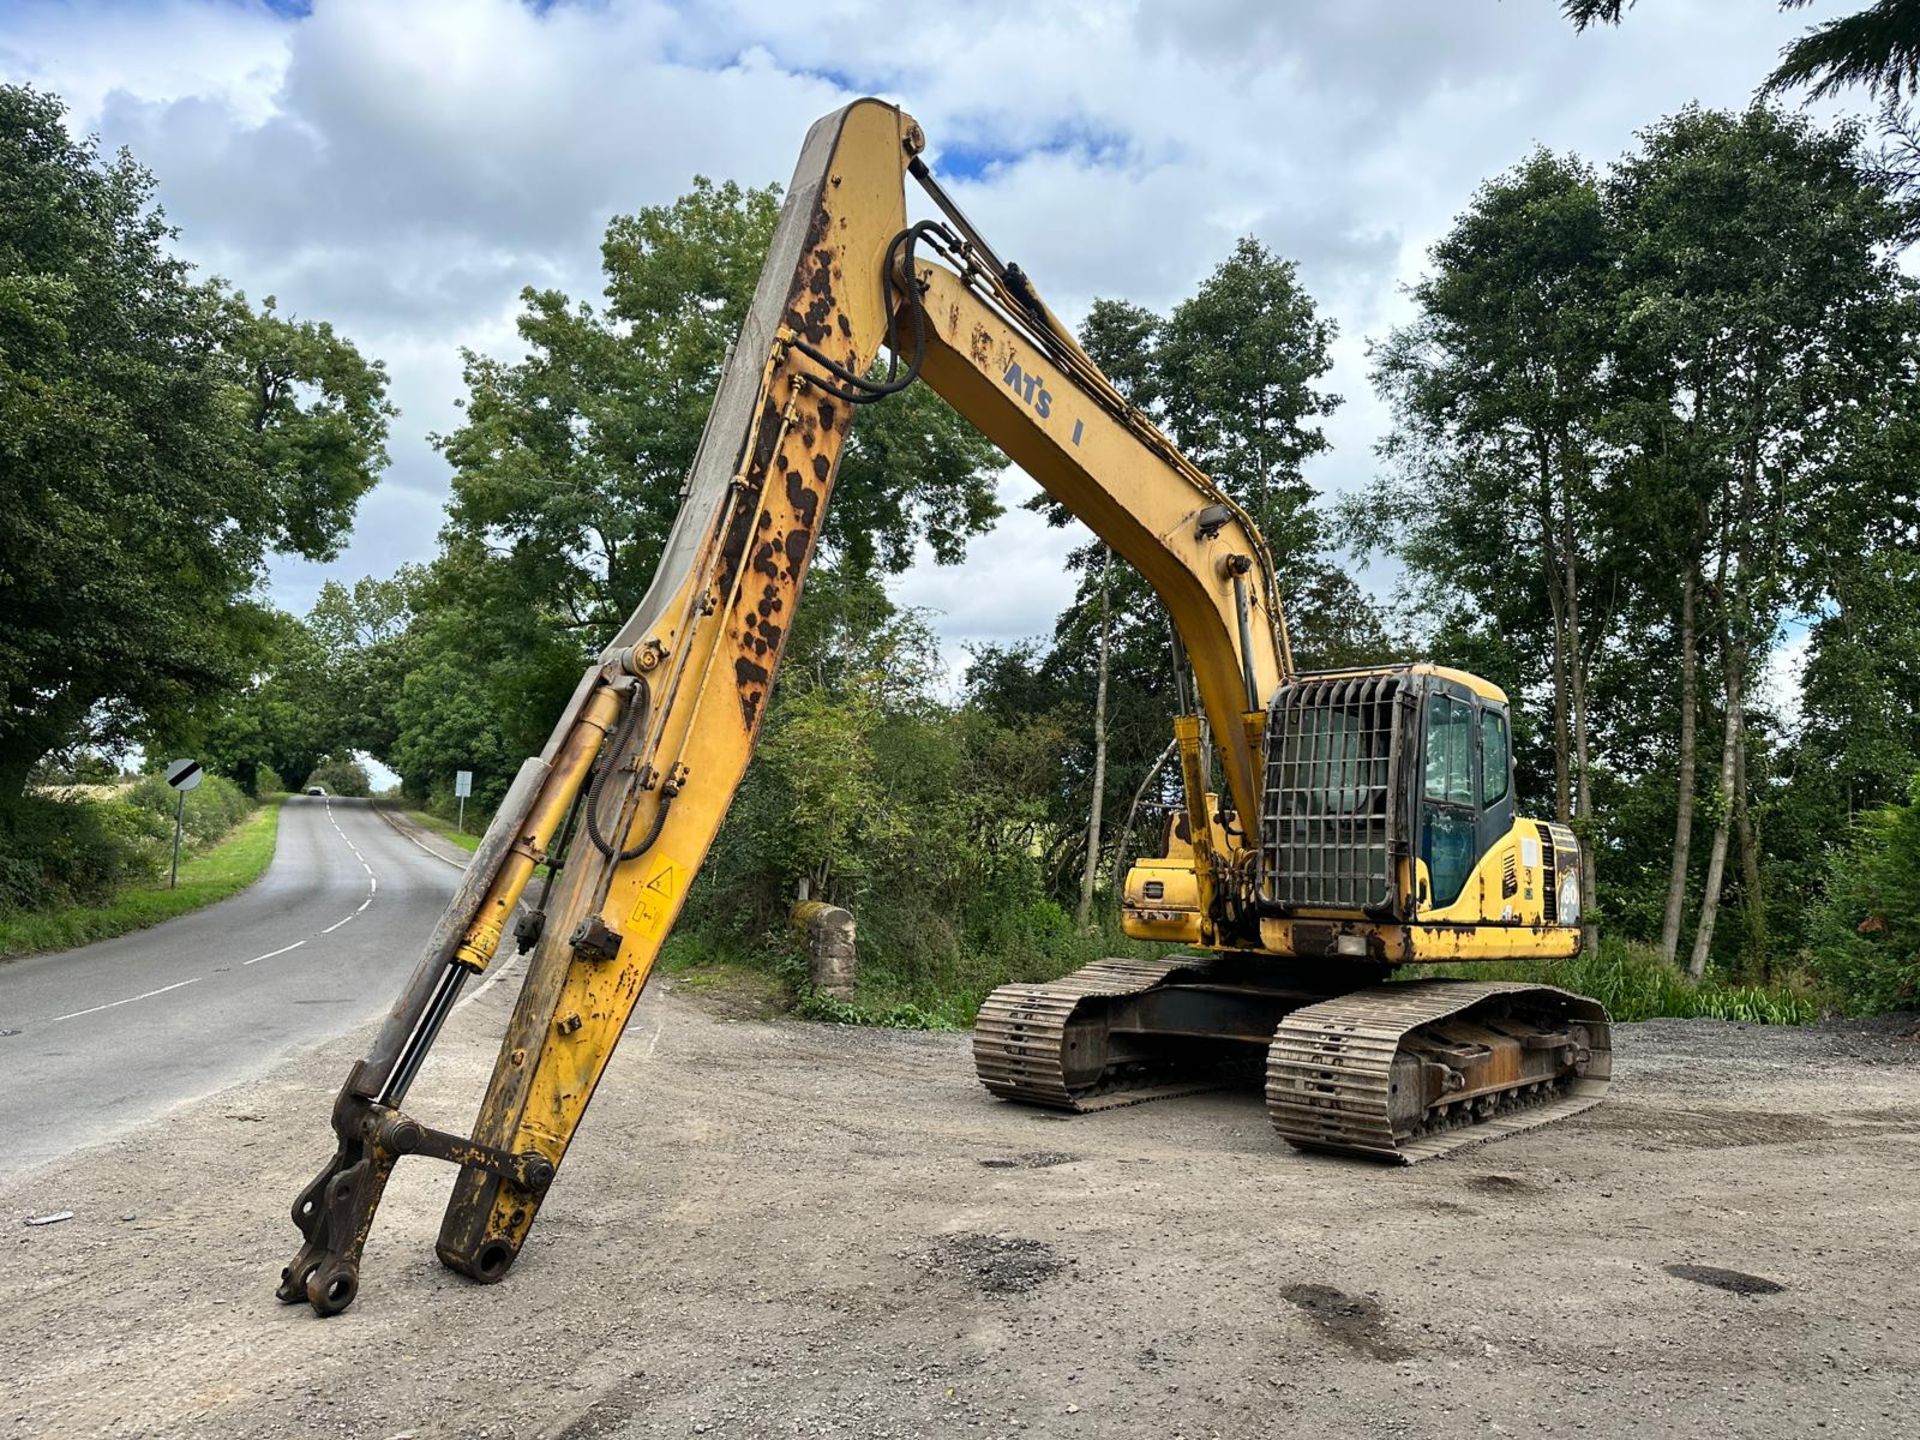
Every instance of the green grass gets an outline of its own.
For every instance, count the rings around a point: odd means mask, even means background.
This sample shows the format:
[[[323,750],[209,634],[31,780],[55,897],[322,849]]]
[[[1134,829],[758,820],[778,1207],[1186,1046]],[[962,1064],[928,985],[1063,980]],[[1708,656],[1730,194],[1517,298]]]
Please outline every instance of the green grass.
[[[0,959],[67,949],[145,928],[225,899],[252,885],[265,872],[274,852],[282,796],[274,798],[244,818],[227,837],[200,854],[182,858],[177,889],[169,889],[165,881],[128,888],[107,905],[75,907],[0,917]]]
[[[1419,975],[1514,979],[1558,986],[1601,1002],[1615,1021],[1627,1022],[1658,1018],[1705,1018],[1759,1024],[1802,1024],[1818,1019],[1822,1009],[1816,998],[1801,987],[1783,984],[1764,986],[1734,984],[1711,975],[1695,983],[1677,967],[1664,962],[1652,948],[1604,937],[1597,954],[1585,954],[1568,960],[1519,965],[1420,967],[1403,973],[1409,978]]]
[[[456,828],[454,824],[428,812],[410,809],[402,812],[404,816],[423,828],[470,852],[475,851],[482,836],[478,833],[464,832]]]
[[[399,812],[422,828],[469,852],[476,851],[483,833],[460,831],[451,823],[429,812],[411,809]],[[536,878],[545,878],[548,874],[548,867],[544,863],[536,868],[534,874]]]

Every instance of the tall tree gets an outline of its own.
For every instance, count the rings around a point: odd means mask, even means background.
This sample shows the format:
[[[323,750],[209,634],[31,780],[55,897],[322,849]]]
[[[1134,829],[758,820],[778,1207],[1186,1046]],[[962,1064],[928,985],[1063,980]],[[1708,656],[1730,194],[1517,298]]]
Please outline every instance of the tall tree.
[[[50,749],[79,742],[119,744],[167,712],[243,682],[273,630],[251,595],[273,551],[326,559],[336,552],[358,498],[376,481],[388,419],[384,371],[323,325],[290,321],[192,273],[170,248],[177,236],[153,201],[154,180],[126,154],[104,161],[94,142],[69,137],[58,100],[24,87],[0,87],[0,486],[8,497],[7,525],[0,532],[0,810],[19,798],[30,767]]]
[[[1608,187],[1623,230],[1623,305],[1630,345],[1666,356],[1696,438],[1694,460],[1712,487],[1705,507],[1712,559],[1702,595],[1720,647],[1722,727],[1718,814],[1689,969],[1700,975],[1710,955],[1730,842],[1738,835],[1753,958],[1765,951],[1758,837],[1743,776],[1749,762],[1753,664],[1777,641],[1781,619],[1830,574],[1822,531],[1862,445],[1872,443],[1892,385],[1908,385],[1913,339],[1913,289],[1892,258],[1904,217],[1859,171],[1857,129],[1817,130],[1807,121],[1757,105],[1739,115],[1688,109],[1646,132],[1641,150],[1619,164]]]
[[[459,742],[470,750],[519,750],[538,741],[515,716],[552,718],[585,659],[627,615],[652,581],[723,365],[751,298],[779,209],[778,190],[697,179],[685,196],[610,221],[603,244],[604,302],[597,309],[552,291],[525,290],[519,329],[529,353],[512,364],[469,352],[464,422],[436,441],[455,470],[443,556],[418,624],[446,641],[458,634],[468,642],[472,676],[441,670],[409,678],[396,754],[416,789],[453,770],[441,722],[429,719],[430,696],[445,690],[451,710],[466,718]],[[994,482],[1002,457],[927,387],[918,386],[862,411],[843,454],[816,567],[876,577],[906,568],[923,542],[941,562],[954,562],[999,513]],[[484,742],[475,728],[491,703],[501,724]]]
[[[1613,242],[1595,176],[1582,162],[1541,151],[1485,186],[1432,251],[1433,271],[1412,289],[1420,314],[1376,351],[1376,382],[1394,409],[1396,428],[1385,449],[1394,467],[1366,503],[1350,510],[1363,533],[1396,549],[1415,567],[1479,597],[1505,633],[1517,637],[1545,630],[1549,637],[1556,815],[1587,834],[1582,881],[1589,908],[1597,891],[1591,831],[1594,759],[1589,674],[1606,629],[1599,598],[1607,593],[1605,430],[1611,410],[1609,359]]]

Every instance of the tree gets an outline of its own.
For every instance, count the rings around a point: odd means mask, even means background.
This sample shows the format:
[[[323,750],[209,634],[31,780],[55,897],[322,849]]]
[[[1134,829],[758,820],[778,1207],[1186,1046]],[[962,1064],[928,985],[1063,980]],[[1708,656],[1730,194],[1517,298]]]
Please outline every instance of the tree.
[[[1624,230],[1624,305],[1629,345],[1664,356],[1696,438],[1694,460],[1710,487],[1703,508],[1712,556],[1702,595],[1721,650],[1722,727],[1717,819],[1689,969],[1702,974],[1711,950],[1730,840],[1738,832],[1751,957],[1766,953],[1760,851],[1751,805],[1749,698],[1754,657],[1773,647],[1788,609],[1826,592],[1834,516],[1858,509],[1861,497],[1846,495],[1866,480],[1877,494],[1865,507],[1878,510],[1897,475],[1869,461],[1895,390],[1910,387],[1915,331],[1914,289],[1892,258],[1904,217],[1857,168],[1858,132],[1851,126],[1820,133],[1807,120],[1755,106],[1738,115],[1688,109],[1646,132],[1641,151],[1620,163],[1608,189]]]
[[[271,635],[263,647],[258,671],[236,692],[217,694],[194,706],[171,711],[164,727],[150,727],[145,736],[150,753],[173,752],[196,755],[210,769],[229,776],[252,794],[263,767],[294,783],[345,743],[338,720],[339,696],[333,685],[325,645],[308,625],[295,616],[273,611]]]
[[[307,775],[302,788],[321,787],[330,795],[365,799],[372,791],[366,769],[351,754],[342,752],[329,756]]]
[[[273,551],[323,558],[333,554],[359,496],[374,483],[389,416],[383,370],[326,327],[252,309],[216,281],[197,281],[169,248],[176,235],[153,202],[154,180],[126,154],[103,161],[94,142],[69,138],[59,101],[28,88],[0,87],[0,480],[9,500],[0,569],[0,806],[13,806],[35,761],[61,745],[122,743],[170,713],[238,684],[256,665],[274,626],[250,595]]]
[[[1891,803],[1863,813],[1849,830],[1844,848],[1832,854],[1825,896],[1816,906],[1810,928],[1816,969],[1855,1013],[1912,1007],[1920,996],[1920,773],[1914,774],[1906,804]]]
[[[1385,449],[1395,467],[1365,503],[1350,510],[1360,533],[1399,551],[1415,568],[1475,595],[1505,635],[1549,635],[1556,815],[1584,832],[1582,889],[1591,907],[1597,888],[1591,837],[1593,754],[1589,675],[1605,626],[1594,597],[1605,592],[1603,432],[1610,409],[1608,365],[1614,244],[1594,175],[1584,164],[1539,150],[1512,171],[1485,185],[1432,252],[1433,271],[1412,289],[1421,314],[1376,351],[1376,383],[1393,407],[1396,428]]]
[[[1886,660],[1906,632],[1898,581],[1915,550],[1911,482],[1914,289],[1891,262],[1905,218],[1860,167],[1852,128],[1826,132],[1759,106],[1740,115],[1687,110],[1644,132],[1641,148],[1603,175],[1542,152],[1485,187],[1434,253],[1435,271],[1414,290],[1422,315],[1377,351],[1377,378],[1395,409],[1391,475],[1354,517],[1408,562],[1415,601],[1440,614],[1434,651],[1522,692],[1548,674],[1557,809],[1571,807],[1612,918],[1677,956],[1690,894],[1700,898],[1689,964],[1698,975],[1712,957],[1722,896],[1738,897],[1742,959],[1765,975],[1777,916],[1792,929],[1817,883],[1819,850],[1845,820],[1820,794],[1833,765],[1808,745],[1845,730],[1853,713],[1874,736],[1872,796],[1905,764],[1896,712],[1904,671]],[[1790,745],[1756,698],[1753,677],[1794,613],[1815,617],[1809,733]],[[1692,842],[1697,802],[1715,826],[1704,856]],[[1535,742],[1515,728],[1523,773],[1537,764]]]
[[[1920,84],[1920,0],[1878,0],[1864,9],[1818,24],[1782,50],[1781,59],[1762,89],[1769,93],[1806,84],[1816,99],[1857,84],[1891,99],[1903,91],[1911,95]],[[1563,0],[1562,10],[1580,31],[1597,24],[1618,25],[1636,0]],[[1780,11],[1804,8],[1811,0],[1777,0]]]
[[[1299,281],[1294,263],[1274,255],[1251,236],[1243,238],[1193,295],[1172,309],[1154,355],[1157,391],[1169,432],[1189,458],[1252,513],[1282,571],[1282,590],[1300,560],[1316,553],[1321,537],[1311,488],[1302,475],[1303,462],[1329,448],[1317,421],[1336,410],[1341,398],[1319,387],[1332,365],[1333,323],[1321,317]]]

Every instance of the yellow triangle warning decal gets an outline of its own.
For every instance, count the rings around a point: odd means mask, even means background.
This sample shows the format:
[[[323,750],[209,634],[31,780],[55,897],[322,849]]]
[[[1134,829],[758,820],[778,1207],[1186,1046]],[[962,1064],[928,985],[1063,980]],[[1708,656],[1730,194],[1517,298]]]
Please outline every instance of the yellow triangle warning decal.
[[[670,859],[661,861],[658,868],[635,895],[629,918],[628,934],[656,938],[662,934],[674,909],[679,883],[679,865]]]

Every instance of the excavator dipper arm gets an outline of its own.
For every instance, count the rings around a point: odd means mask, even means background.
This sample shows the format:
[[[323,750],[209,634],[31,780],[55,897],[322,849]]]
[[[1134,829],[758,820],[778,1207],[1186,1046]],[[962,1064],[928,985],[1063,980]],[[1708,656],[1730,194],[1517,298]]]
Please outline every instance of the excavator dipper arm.
[[[896,107],[865,99],[818,122],[809,133],[747,318],[723,374],[657,577],[634,614],[582,680],[542,755],[526,762],[367,1057],[353,1067],[335,1103],[336,1154],[294,1202],[303,1244],[282,1275],[279,1298],[337,1314],[357,1295],[361,1252],[393,1163],[409,1153],[461,1166],[436,1247],[444,1264],[479,1281],[498,1281],[513,1263],[745,771],[764,713],[855,409],[922,377],[1141,572],[1163,597],[1184,641],[1236,809],[1258,814],[1261,701],[1290,668],[1270,559],[1252,521],[1119,396],[1012,266],[1002,266],[926,173],[919,127]],[[404,1113],[405,1096],[466,979],[489,968],[542,862],[558,869],[517,929],[532,955],[471,1137],[438,1132]],[[904,179],[925,182],[950,221],[907,225]],[[867,378],[883,344],[893,352],[891,380]],[[940,252],[953,268],[921,259],[920,246]]]

